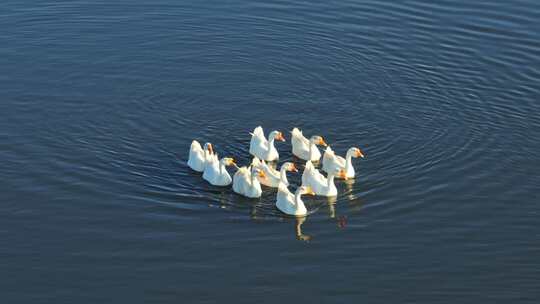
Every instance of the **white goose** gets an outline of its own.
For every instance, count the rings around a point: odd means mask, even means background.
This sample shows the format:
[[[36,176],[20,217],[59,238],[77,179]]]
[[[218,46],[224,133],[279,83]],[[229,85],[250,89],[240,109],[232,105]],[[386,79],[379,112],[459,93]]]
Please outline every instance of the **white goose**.
[[[289,184],[287,177],[287,171],[298,172],[298,170],[294,164],[295,163],[287,162],[281,165],[280,171],[275,170],[274,168],[267,164],[264,160],[262,161],[255,157],[252,162],[252,166],[259,168],[265,173],[265,178],[259,178],[260,183],[266,186],[276,188],[280,183],[284,183],[287,187]]]
[[[274,145],[274,140],[285,141],[282,133],[278,131],[272,131],[269,135],[269,139],[267,140],[264,134],[264,132],[261,126],[254,128],[253,133],[249,133],[253,136],[251,137],[249,153],[263,160],[270,161],[275,161],[279,159],[279,154],[277,150]]]
[[[301,198],[302,194],[309,194],[314,195],[313,191],[310,187],[302,186],[298,188],[294,195],[289,191],[287,186],[282,183],[279,184],[276,202],[276,207],[282,212],[289,215],[298,216],[304,216],[307,214],[307,210]]]
[[[238,169],[238,171],[234,174],[233,179],[233,191],[241,195],[251,198],[256,198],[261,197],[262,193],[261,185],[258,179],[258,177],[264,178],[265,175],[263,171],[257,168],[253,167],[248,168],[244,166]]]
[[[364,155],[360,149],[355,147],[348,149],[347,153],[345,158],[335,154],[333,150],[328,145],[323,156],[322,166],[322,170],[328,173],[333,172],[337,169],[341,169],[345,170],[347,178],[355,178],[355,170],[352,164],[352,157],[357,158],[359,157],[364,158]]]
[[[292,149],[292,153],[299,158],[304,160],[319,161],[321,154],[316,145],[320,145],[327,146],[327,145],[322,137],[317,135],[312,136],[309,140],[303,136],[303,133],[298,128],[294,128],[291,133],[292,134],[291,139]]]
[[[207,163],[204,170],[203,178],[211,184],[217,186],[226,186],[232,183],[232,179],[226,169],[226,166],[235,165],[233,158],[224,158],[219,161],[217,154],[214,154]]]
[[[193,140],[190,149],[188,162],[188,166],[195,171],[199,172],[203,172],[207,161],[211,158],[209,157],[214,154],[212,144],[210,143],[205,143],[203,151],[200,144],[197,140]]]
[[[329,173],[327,178],[318,171],[313,165],[311,161],[308,161],[302,176],[302,185],[310,186],[317,195],[324,196],[337,196],[338,192],[333,179],[337,176],[346,179],[346,174],[344,170],[337,168],[336,170]]]

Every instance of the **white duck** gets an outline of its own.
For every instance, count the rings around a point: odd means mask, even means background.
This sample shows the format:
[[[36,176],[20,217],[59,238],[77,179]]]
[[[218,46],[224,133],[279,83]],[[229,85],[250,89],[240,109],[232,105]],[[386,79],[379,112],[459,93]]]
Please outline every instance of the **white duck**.
[[[265,174],[265,178],[259,178],[260,183],[266,186],[276,188],[280,183],[284,183],[287,187],[289,184],[287,177],[287,171],[298,172],[298,170],[294,164],[295,163],[287,162],[281,165],[280,171],[275,170],[274,168],[267,164],[264,160],[262,161],[255,157],[252,162],[253,166],[261,169]]]
[[[348,150],[345,158],[335,154],[333,150],[328,145],[323,156],[322,166],[322,170],[328,173],[333,172],[337,169],[341,169],[345,170],[347,178],[355,178],[355,170],[352,164],[352,157],[357,158],[359,157],[364,158],[364,155],[360,149],[355,147],[352,147]]]
[[[274,145],[274,140],[285,141],[282,133],[278,131],[272,131],[269,135],[269,139],[267,140],[264,134],[264,132],[261,126],[254,128],[253,133],[250,133],[252,136],[250,143],[250,147],[249,152],[260,159],[267,161],[275,161],[279,159],[279,154],[277,150]]]
[[[333,179],[337,176],[346,179],[346,174],[344,170],[338,168],[334,171],[328,172],[328,177],[324,177],[313,165],[311,161],[308,161],[302,176],[302,185],[310,186],[317,195],[324,196],[337,196],[338,192]]]
[[[327,145],[322,137],[317,135],[312,136],[309,140],[303,136],[303,133],[298,128],[294,128],[291,133],[292,134],[291,139],[292,149],[292,153],[299,158],[304,160],[319,161],[321,154],[316,145],[320,145],[327,146]]]
[[[282,212],[289,215],[298,216],[304,216],[307,214],[307,210],[301,198],[302,194],[309,194],[314,195],[313,191],[310,187],[302,186],[298,188],[294,195],[287,189],[289,188],[282,183],[278,186],[278,190],[276,202],[276,207]]]
[[[195,171],[199,172],[203,172],[205,167],[206,162],[210,159],[210,156],[214,154],[213,147],[211,143],[205,143],[203,151],[200,144],[197,140],[193,140],[190,149],[188,162],[188,166]]]
[[[222,158],[219,162],[217,154],[214,154],[206,164],[203,175],[203,178],[211,184],[217,186],[226,186],[232,183],[232,179],[226,169],[226,166],[235,165],[233,158]]]
[[[238,169],[238,171],[234,174],[233,179],[233,191],[241,195],[251,198],[256,198],[261,197],[262,193],[261,185],[258,179],[258,177],[264,178],[265,176],[264,172],[258,168],[252,167],[248,168],[244,166]]]

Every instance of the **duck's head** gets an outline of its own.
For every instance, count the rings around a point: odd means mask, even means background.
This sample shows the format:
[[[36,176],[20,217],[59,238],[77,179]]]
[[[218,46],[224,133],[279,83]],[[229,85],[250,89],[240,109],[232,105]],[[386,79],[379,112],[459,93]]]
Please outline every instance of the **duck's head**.
[[[266,175],[263,170],[260,169],[256,167],[252,167],[251,173],[253,174],[251,175],[254,175],[264,179],[265,177],[266,179]]]
[[[204,148],[204,150],[208,151],[211,155],[212,154],[214,153],[213,146],[211,143],[205,143]]]
[[[221,160],[221,161],[225,166],[229,166],[233,165],[236,166],[236,164],[233,158],[226,157]]]
[[[287,170],[285,171],[298,172],[298,170],[294,163],[290,162],[287,162],[283,164],[283,167]]]
[[[336,172],[335,173],[337,177],[342,178],[346,180],[347,180],[347,175],[345,170],[343,169],[336,169]]]
[[[323,137],[318,135],[315,135],[311,137],[310,140],[311,143],[317,145],[328,146],[326,142],[324,141]]]
[[[359,157],[364,158],[364,155],[360,148],[354,147],[353,147],[349,149],[348,153],[351,153],[352,156],[356,158],[358,158]]]
[[[297,192],[298,192],[303,195],[304,194],[315,195],[315,193],[311,187],[309,186],[300,186],[302,187],[298,188]]]
[[[282,132],[278,131],[272,131],[269,136],[269,138],[275,138],[273,139],[278,140],[284,142],[285,140],[285,139]]]

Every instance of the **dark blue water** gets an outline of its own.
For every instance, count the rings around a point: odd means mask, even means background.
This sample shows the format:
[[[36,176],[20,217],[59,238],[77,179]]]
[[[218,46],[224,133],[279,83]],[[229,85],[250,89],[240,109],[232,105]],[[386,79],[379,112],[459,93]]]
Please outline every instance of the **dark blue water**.
[[[540,2],[534,0],[490,1],[213,1],[131,0],[100,1],[3,0],[0,7],[0,303],[297,303],[539,303],[540,291]],[[307,134],[321,134],[340,155],[350,146],[361,146],[367,158],[354,162],[359,175],[353,183],[338,182],[338,199],[306,199],[311,215],[305,219],[284,218],[274,207],[275,192],[267,189],[260,200],[247,200],[229,190],[210,186],[186,166],[190,140],[212,141],[221,155],[233,156],[242,164],[248,162],[249,132],[256,126],[287,131],[299,126]],[[292,159],[289,143],[279,145],[283,161]]]

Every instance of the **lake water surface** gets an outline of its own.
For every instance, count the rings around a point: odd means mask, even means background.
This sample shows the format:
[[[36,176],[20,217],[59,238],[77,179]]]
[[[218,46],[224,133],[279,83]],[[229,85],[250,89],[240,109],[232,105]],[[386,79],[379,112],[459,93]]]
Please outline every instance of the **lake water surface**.
[[[397,303],[539,303],[540,292],[540,2],[535,0],[489,1],[265,1],[81,0],[59,1],[2,0],[0,10],[0,302],[5,303]],[[258,125],[283,131],[289,141],[291,128],[298,126],[308,135],[319,134],[341,155],[351,146],[361,147],[367,157],[354,162],[358,175],[354,182],[338,182],[339,196],[333,201],[318,197],[305,199],[311,215],[301,220],[282,216],[274,207],[275,191],[266,189],[261,200],[243,199],[227,188],[211,187],[185,165],[191,140],[212,141],[221,156],[234,156],[240,164],[248,163],[249,132]],[[276,144],[283,160],[292,160],[290,142]],[[299,175],[290,175],[293,184],[299,184]]]

